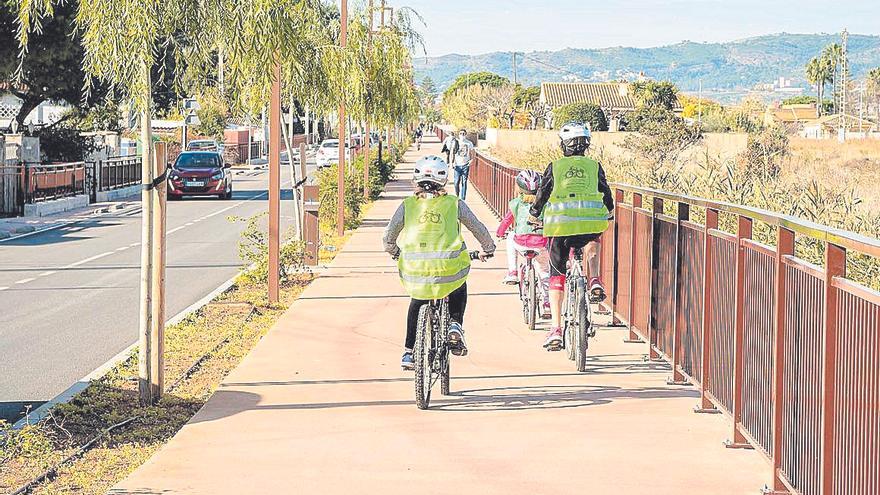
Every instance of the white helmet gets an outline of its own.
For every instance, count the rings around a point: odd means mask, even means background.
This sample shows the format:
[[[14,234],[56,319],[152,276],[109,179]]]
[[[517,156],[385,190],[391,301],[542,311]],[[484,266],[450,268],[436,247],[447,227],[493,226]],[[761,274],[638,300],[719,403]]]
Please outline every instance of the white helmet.
[[[567,154],[577,154],[585,152],[590,145],[591,137],[591,133],[588,126],[578,122],[571,122],[564,125],[561,129],[559,133],[562,149]]]
[[[420,159],[415,163],[413,175],[413,181],[418,184],[423,186],[428,184],[440,187],[445,186],[448,180],[448,165],[443,158],[433,155],[429,155]]]

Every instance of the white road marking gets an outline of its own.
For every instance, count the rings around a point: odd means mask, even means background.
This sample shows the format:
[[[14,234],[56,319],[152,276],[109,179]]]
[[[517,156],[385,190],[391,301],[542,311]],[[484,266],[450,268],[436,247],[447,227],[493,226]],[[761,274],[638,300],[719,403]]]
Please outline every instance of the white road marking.
[[[0,287],[0,291],[3,291],[9,289],[9,287],[7,286],[2,286],[4,287]]]
[[[139,243],[141,242],[134,242],[136,243],[132,243],[128,246],[131,247],[135,247],[141,244]]]
[[[169,235],[185,228],[185,226],[181,226],[170,230],[166,232],[166,235]]]
[[[35,276],[31,278],[28,278],[24,279],[14,282],[16,284],[22,284],[30,282],[36,280]]]
[[[43,277],[51,275],[58,272],[54,271],[47,271],[42,273],[37,276],[39,277]]]
[[[71,268],[105,257],[113,254],[113,251],[108,251],[79,261],[68,265],[62,268]]]
[[[118,251],[123,251],[129,249],[129,246],[124,246],[122,247],[118,248],[114,251],[120,252]]]

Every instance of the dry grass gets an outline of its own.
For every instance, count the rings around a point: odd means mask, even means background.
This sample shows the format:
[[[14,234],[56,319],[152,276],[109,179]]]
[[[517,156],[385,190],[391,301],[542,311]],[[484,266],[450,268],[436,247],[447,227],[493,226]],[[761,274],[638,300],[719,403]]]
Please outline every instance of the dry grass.
[[[794,138],[791,142],[791,154],[783,168],[784,172],[807,178],[811,178],[853,189],[858,197],[863,201],[866,210],[880,213],[880,140],[871,139],[865,140],[853,140],[843,143],[832,140],[813,140]]]

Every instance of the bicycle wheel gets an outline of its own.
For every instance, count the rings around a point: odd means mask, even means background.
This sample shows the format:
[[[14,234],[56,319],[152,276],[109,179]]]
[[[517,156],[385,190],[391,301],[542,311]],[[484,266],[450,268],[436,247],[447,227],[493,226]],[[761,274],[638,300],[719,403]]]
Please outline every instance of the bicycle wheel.
[[[420,308],[417,326],[414,351],[415,390],[416,404],[419,409],[427,409],[430,399],[431,387],[433,383],[433,337],[434,332],[430,304],[425,304]]]
[[[529,290],[528,287],[528,279],[525,266],[520,266],[518,273],[520,278],[518,284],[520,300],[521,300],[523,321],[527,326],[529,322],[528,295]]]
[[[537,295],[536,291],[537,287],[537,281],[534,266],[531,262],[527,264],[525,279],[528,284],[527,296],[524,302],[526,315],[526,320],[529,330],[534,330],[535,328],[537,313]]]
[[[573,314],[573,302],[575,295],[572,289],[573,285],[570,280],[566,282],[566,288],[564,310],[562,317],[564,328],[564,344],[567,351],[568,360],[575,360],[575,327],[572,316]]]
[[[577,370],[580,372],[586,371],[586,361],[588,346],[588,335],[590,328],[589,311],[586,293],[586,286],[583,278],[579,278],[576,285],[576,304],[574,309],[576,317],[575,322],[575,361]]]
[[[448,306],[448,302],[444,300],[441,307],[440,316],[440,321],[438,335],[437,358],[439,361],[441,392],[442,395],[450,395],[450,366],[449,351],[447,343],[447,337],[450,321]]]

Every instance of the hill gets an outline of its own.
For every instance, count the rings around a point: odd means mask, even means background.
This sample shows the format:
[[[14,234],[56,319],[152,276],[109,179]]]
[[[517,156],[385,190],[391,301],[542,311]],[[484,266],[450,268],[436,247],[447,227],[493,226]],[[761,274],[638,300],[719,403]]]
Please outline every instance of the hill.
[[[672,45],[652,48],[613,47],[600,49],[568,49],[517,54],[519,82],[531,85],[546,81],[578,80],[597,81],[620,79],[632,80],[641,72],[652,78],[672,81],[684,91],[696,91],[702,79],[703,89],[725,91],[750,89],[758,84],[774,83],[780,77],[790,78],[794,86],[808,87],[804,74],[804,65],[826,45],[840,41],[840,34],[795,34],[781,33],[721,43],[698,43],[687,41]],[[442,90],[458,75],[467,72],[485,70],[512,77],[512,52],[494,52],[472,56],[454,54],[417,59],[414,63],[417,82],[429,75]],[[849,58],[853,75],[857,77],[863,75],[871,68],[880,67],[880,36],[851,35],[848,42]]]

